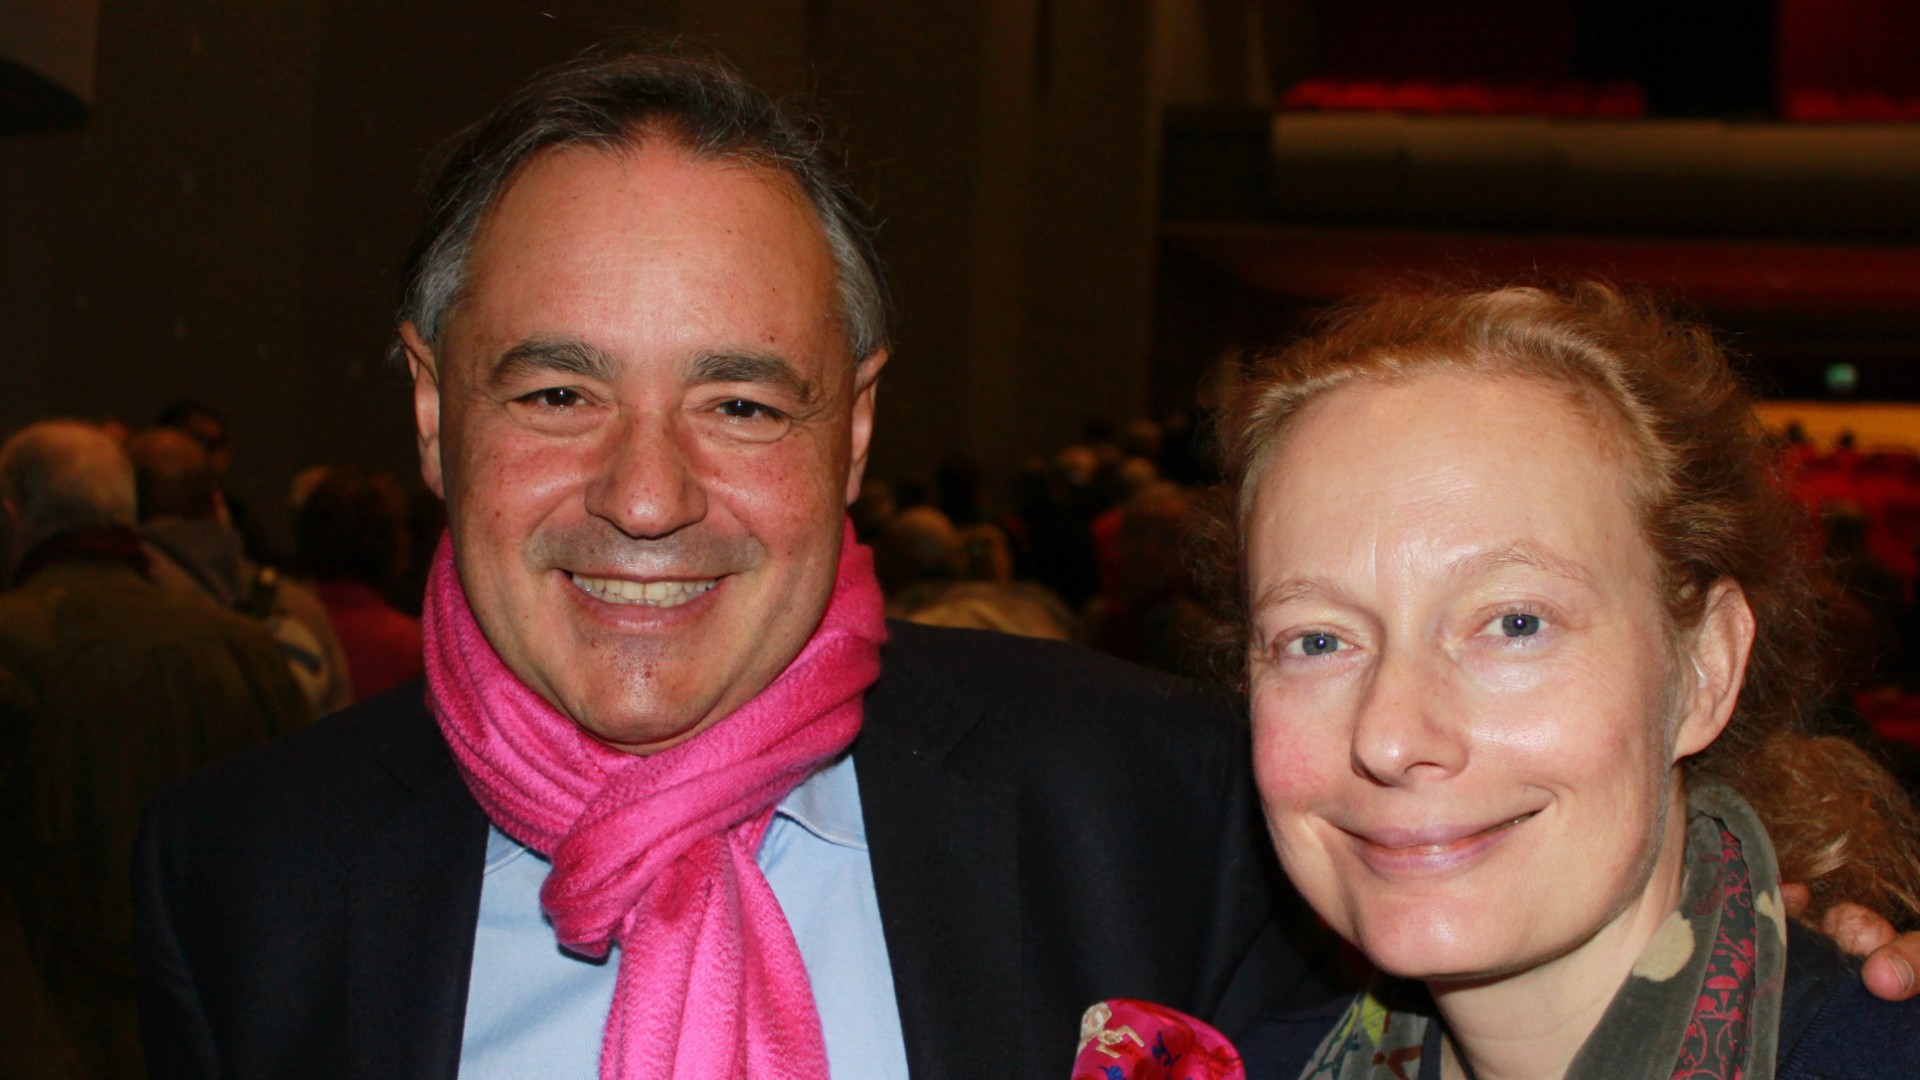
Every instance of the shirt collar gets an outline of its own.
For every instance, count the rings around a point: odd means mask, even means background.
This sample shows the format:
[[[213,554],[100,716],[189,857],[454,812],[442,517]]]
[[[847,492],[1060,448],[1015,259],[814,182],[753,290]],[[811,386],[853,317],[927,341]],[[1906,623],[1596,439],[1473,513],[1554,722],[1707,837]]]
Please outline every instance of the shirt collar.
[[[865,852],[867,845],[857,780],[852,758],[848,752],[815,772],[787,795],[775,810],[777,816],[787,818],[821,840],[839,846]],[[485,872],[490,873],[531,850],[494,826],[489,829]]]
[[[789,819],[822,840],[835,845],[863,851],[868,847],[861,809],[861,802],[852,756],[848,752],[815,772],[791,792],[776,808],[776,815]]]

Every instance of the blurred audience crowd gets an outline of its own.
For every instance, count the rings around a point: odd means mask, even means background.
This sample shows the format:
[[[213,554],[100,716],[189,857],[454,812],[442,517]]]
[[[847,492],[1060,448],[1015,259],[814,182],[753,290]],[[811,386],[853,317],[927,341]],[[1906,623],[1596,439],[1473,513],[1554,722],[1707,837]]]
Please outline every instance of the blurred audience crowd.
[[[1192,572],[1199,494],[1210,481],[1200,448],[1201,429],[1183,412],[1161,421],[1139,419],[1120,427],[1094,423],[1050,456],[1034,456],[1010,479],[992,478],[967,458],[949,458],[929,476],[869,477],[851,511],[858,536],[875,549],[876,568],[893,617],[935,625],[979,628],[1082,643],[1149,667],[1204,678],[1212,672],[1204,633],[1210,621]]]
[[[392,475],[344,466],[315,467],[298,476],[286,507],[296,545],[286,553],[269,544],[262,514],[226,490],[234,446],[223,418],[204,405],[183,401],[142,431],[120,422],[48,421],[29,425],[0,447],[0,840],[0,1010],[0,1077],[137,1076],[140,1059],[132,986],[131,900],[127,864],[142,805],[166,781],[252,745],[285,735],[316,717],[418,678],[423,673],[419,613],[424,557],[441,532],[440,504],[423,490],[415,497]],[[81,1044],[64,1033],[99,1033]]]
[[[1210,474],[1204,412],[1182,411],[1123,424],[1090,423],[1068,444],[1028,458],[1014,475],[992,475],[966,457],[950,457],[930,474],[870,475],[850,512],[860,540],[872,546],[892,617],[1074,641],[1150,667],[1204,679],[1222,676],[1207,644],[1211,610],[1193,571]],[[276,548],[262,513],[227,490],[233,444],[224,418],[199,402],[170,405],[145,431],[113,419],[88,425],[123,450],[135,480],[135,519],[126,526],[139,545],[141,573],[167,592],[243,616],[274,642],[312,715],[322,715],[420,676],[420,607],[425,570],[444,523],[442,506],[415,480],[350,465],[315,465],[294,477],[283,510],[291,549]],[[1817,447],[1795,425],[1780,439],[1782,474],[1809,513],[1809,556],[1823,568],[1832,639],[1834,702],[1899,740],[1920,744],[1920,455],[1907,449],[1863,452],[1844,434],[1833,448]],[[18,588],[40,560],[15,539],[10,585]]]
[[[1789,425],[1780,442],[1781,474],[1817,528],[1809,528],[1809,557],[1817,560],[1828,639],[1829,717],[1836,726],[1870,743],[1877,740],[1910,790],[1920,790],[1920,591],[1920,456],[1911,448],[1860,450],[1851,434],[1842,433],[1831,447],[1816,446],[1796,423]]]

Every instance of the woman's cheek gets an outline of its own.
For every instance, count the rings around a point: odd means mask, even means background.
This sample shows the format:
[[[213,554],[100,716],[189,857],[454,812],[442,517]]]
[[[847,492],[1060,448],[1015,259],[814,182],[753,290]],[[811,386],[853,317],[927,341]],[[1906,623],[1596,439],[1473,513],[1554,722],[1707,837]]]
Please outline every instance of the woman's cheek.
[[[1483,693],[1500,698],[1534,697],[1543,694],[1552,694],[1564,684],[1569,674],[1566,655],[1545,655],[1537,646],[1534,650],[1488,642],[1470,646],[1468,660],[1463,666],[1468,675],[1468,682]]]
[[[1509,666],[1496,677],[1481,678],[1476,733],[1480,744],[1506,754],[1534,757],[1551,753],[1566,763],[1613,760],[1642,741],[1649,722],[1645,690],[1615,671],[1597,670],[1593,665],[1558,660]]]
[[[1289,688],[1267,693],[1255,700],[1253,734],[1256,782],[1269,813],[1312,800],[1313,794],[1323,790],[1329,776],[1351,756],[1339,739],[1346,727],[1330,714],[1330,702],[1319,700],[1323,695],[1295,694],[1283,703],[1281,698],[1288,696]]]

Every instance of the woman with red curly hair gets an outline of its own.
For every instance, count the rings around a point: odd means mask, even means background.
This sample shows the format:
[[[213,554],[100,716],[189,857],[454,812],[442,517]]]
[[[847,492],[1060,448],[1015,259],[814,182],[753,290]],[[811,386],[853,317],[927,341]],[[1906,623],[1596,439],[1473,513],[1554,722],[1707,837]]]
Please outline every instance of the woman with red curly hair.
[[[1815,911],[1841,896],[1911,925],[1920,914],[1914,810],[1896,784],[1857,748],[1804,733],[1821,657],[1793,510],[1773,480],[1765,436],[1714,338],[1604,284],[1556,290],[1429,291],[1381,298],[1343,311],[1315,335],[1252,370],[1224,421],[1257,775],[1268,822],[1287,873],[1320,915],[1383,973],[1370,989],[1325,1015],[1268,1024],[1243,1043],[1253,1075],[1359,1078],[1920,1076],[1920,1004],[1877,1001],[1827,941],[1788,920],[1779,881],[1807,882]]]

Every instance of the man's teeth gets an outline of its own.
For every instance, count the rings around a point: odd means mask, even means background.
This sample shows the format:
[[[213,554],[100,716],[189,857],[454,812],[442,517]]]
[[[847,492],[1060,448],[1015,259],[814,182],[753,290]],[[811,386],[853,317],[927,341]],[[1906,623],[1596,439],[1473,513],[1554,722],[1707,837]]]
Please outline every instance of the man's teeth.
[[[669,607],[682,604],[712,589],[717,583],[717,579],[697,581],[661,581],[639,582],[621,579],[594,578],[572,573],[572,582],[587,593],[606,602],[618,604],[635,604],[653,607]]]

